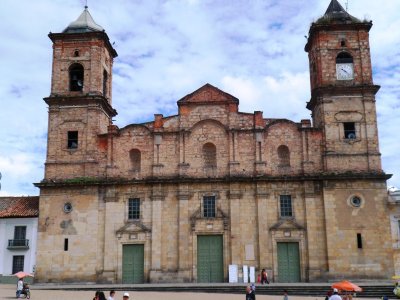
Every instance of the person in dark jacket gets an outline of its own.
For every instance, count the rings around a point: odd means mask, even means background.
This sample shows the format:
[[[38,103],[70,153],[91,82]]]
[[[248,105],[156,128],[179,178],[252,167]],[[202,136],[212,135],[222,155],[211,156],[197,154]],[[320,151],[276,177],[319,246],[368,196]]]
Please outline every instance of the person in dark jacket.
[[[249,300],[253,300],[257,299],[255,297],[255,293],[253,289],[249,286],[247,286],[246,289],[246,298],[244,299]]]

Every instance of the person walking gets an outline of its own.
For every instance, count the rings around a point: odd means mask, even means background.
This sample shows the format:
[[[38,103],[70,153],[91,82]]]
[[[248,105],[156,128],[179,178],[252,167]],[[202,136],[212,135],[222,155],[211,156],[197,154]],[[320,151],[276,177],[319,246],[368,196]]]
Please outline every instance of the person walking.
[[[288,292],[289,291],[285,290],[283,292],[283,300],[288,300]]]
[[[128,300],[129,298],[129,293],[125,292],[123,295],[123,300]]]
[[[95,294],[95,298],[94,296],[93,300],[107,300],[105,296],[104,292],[100,291],[96,291]]]
[[[261,274],[261,284],[267,283],[268,284],[269,284],[268,277],[267,273],[265,269],[262,269]]]
[[[108,300],[114,300],[115,292],[115,290],[111,290],[110,292],[110,296],[109,294]]]
[[[247,286],[246,289],[246,296],[245,300],[253,300],[257,299],[255,297],[255,293],[250,286]]]
[[[20,298],[20,297],[22,293],[24,284],[23,279],[24,278],[19,278],[17,283],[16,298]]]
[[[334,288],[333,291],[333,295],[328,299],[331,300],[342,300],[341,296],[338,294],[338,289]]]

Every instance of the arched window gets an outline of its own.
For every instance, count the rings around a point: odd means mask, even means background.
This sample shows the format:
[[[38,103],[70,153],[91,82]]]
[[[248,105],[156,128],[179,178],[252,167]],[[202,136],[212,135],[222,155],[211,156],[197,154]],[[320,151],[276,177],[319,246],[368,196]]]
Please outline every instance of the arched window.
[[[69,75],[70,91],[82,91],[83,87],[84,77],[84,70],[82,65],[77,63],[70,65],[69,71]]]
[[[279,166],[290,166],[290,152],[288,147],[284,145],[280,145],[277,150],[279,161]]]
[[[132,170],[136,172],[140,172],[141,168],[141,154],[140,150],[136,149],[133,149],[129,152],[131,164],[132,168]]]
[[[216,151],[216,146],[212,143],[207,143],[203,145],[203,152],[204,166],[208,168],[214,168],[217,166]]]
[[[337,55],[336,62],[338,64],[349,63],[353,63],[353,58],[349,53],[345,52],[341,52]]]

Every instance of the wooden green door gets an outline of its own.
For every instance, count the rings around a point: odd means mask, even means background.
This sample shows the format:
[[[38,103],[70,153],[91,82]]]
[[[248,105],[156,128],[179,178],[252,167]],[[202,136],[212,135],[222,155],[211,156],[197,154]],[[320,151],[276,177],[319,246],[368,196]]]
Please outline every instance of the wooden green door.
[[[278,282],[300,282],[300,266],[299,247],[299,243],[277,243],[278,265]]]
[[[122,264],[123,262],[122,271],[122,283],[144,283],[144,244],[134,244],[132,245],[123,245],[123,251]]]
[[[223,239],[222,235],[201,235],[197,237],[197,282],[223,282]]]

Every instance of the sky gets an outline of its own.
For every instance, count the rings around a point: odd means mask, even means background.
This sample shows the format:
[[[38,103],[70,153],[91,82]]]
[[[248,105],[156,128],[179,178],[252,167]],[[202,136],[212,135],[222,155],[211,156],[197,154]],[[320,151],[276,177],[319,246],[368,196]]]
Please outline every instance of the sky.
[[[150,0],[88,0],[89,10],[95,21],[105,29],[118,54],[113,69],[113,106],[118,112],[114,123],[120,127],[130,124],[154,120],[154,114],[177,115],[176,101],[205,84],[209,83],[240,99],[240,111],[246,112],[263,111],[265,118],[285,118],[298,122],[302,119],[311,119],[310,111],[305,108],[306,102],[310,100],[308,58],[304,48],[310,24],[324,14],[330,0],[285,1],[279,0]],[[2,174],[0,196],[16,195],[39,195],[39,190],[32,184],[43,180],[47,141],[47,107],[42,99],[50,94],[52,43],[46,34],[60,32],[80,15],[85,5],[85,0],[1,0],[0,11],[1,44],[0,49],[0,170]],[[388,182],[388,186],[400,187],[400,140],[397,136],[400,128],[400,0],[348,0],[348,12],[356,17],[373,21],[370,37],[374,80],[381,88],[377,95],[378,130],[384,172],[394,175]],[[340,0],[344,7],[345,0]]]

